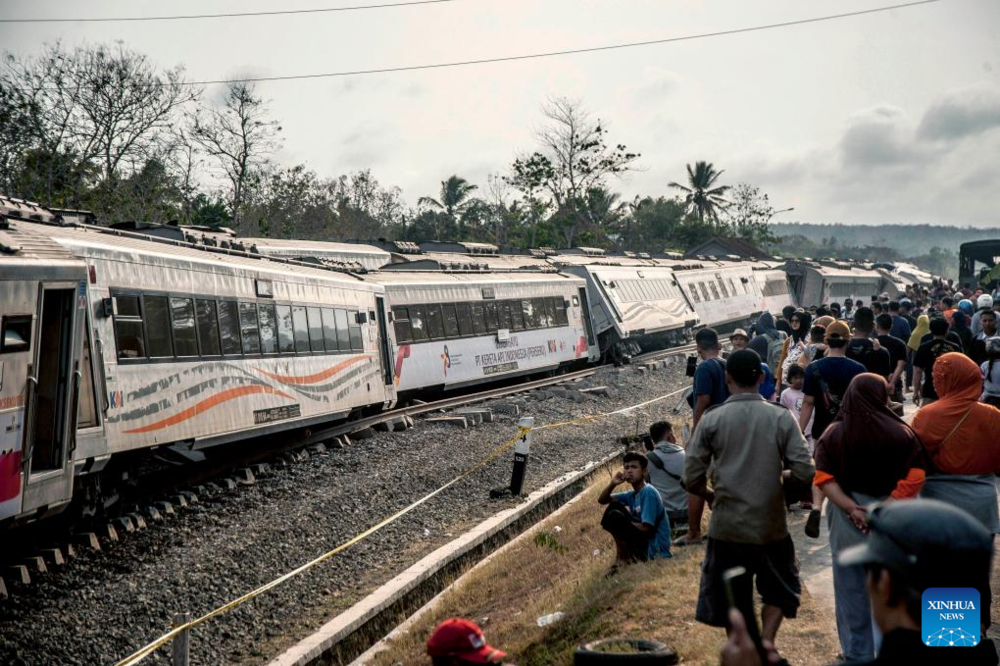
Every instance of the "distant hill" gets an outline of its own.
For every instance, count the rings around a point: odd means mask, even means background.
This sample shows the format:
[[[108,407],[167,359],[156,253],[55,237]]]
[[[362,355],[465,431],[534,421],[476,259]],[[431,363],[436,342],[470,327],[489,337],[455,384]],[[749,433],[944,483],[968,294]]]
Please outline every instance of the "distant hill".
[[[933,248],[957,252],[962,243],[975,240],[1000,239],[1000,228],[961,228],[932,225],[860,225],[793,223],[772,224],[769,229],[779,236],[801,235],[818,244],[832,237],[836,238],[838,246],[872,246],[891,247],[897,250],[904,256],[914,256],[926,254]]]

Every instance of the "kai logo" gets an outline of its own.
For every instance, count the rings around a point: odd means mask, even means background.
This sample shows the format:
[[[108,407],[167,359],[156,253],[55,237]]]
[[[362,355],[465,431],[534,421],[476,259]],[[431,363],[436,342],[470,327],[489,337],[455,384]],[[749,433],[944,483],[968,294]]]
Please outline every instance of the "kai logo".
[[[971,647],[978,644],[981,629],[980,622],[980,592],[972,588],[929,588],[922,594],[922,637],[926,645],[934,647]]]

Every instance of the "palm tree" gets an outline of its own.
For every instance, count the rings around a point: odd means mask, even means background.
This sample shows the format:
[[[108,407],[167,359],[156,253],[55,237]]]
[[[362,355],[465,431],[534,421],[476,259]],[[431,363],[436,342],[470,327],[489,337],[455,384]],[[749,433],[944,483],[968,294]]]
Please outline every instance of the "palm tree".
[[[421,197],[418,201],[418,205],[441,211],[453,218],[462,214],[477,200],[471,197],[471,193],[478,188],[462,178],[454,175],[441,182],[440,200],[429,197]]]
[[[688,186],[682,185],[676,182],[670,182],[669,186],[686,192],[685,203],[688,207],[689,212],[696,212],[700,221],[704,221],[706,217],[713,221],[718,221],[718,210],[723,209],[728,205],[728,201],[722,197],[731,188],[727,186],[712,187],[724,171],[716,171],[712,164],[704,161],[697,161],[693,170],[690,164],[687,165],[688,181]]]

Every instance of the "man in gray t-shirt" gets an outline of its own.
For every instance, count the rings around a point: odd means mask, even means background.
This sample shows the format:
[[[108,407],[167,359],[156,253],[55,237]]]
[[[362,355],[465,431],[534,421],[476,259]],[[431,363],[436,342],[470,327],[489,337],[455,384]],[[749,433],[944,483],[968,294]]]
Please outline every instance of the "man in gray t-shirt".
[[[673,526],[687,523],[688,495],[681,482],[684,473],[685,453],[683,447],[677,445],[671,424],[661,420],[650,427],[651,440],[647,445],[647,451],[649,483],[659,492],[665,509]]]

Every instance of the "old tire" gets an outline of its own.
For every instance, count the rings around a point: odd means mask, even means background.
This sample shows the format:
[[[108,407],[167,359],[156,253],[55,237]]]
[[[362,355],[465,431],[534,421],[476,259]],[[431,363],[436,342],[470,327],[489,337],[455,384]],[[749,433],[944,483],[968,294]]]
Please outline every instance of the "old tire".
[[[620,638],[600,640],[581,645],[574,654],[574,666],[607,666],[616,664],[654,666],[668,666],[678,663],[678,655],[672,647],[659,642],[641,639]],[[626,650],[616,651],[615,646],[624,646]]]

